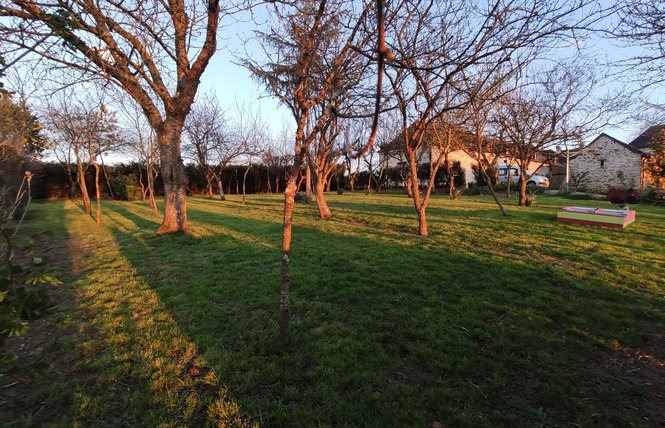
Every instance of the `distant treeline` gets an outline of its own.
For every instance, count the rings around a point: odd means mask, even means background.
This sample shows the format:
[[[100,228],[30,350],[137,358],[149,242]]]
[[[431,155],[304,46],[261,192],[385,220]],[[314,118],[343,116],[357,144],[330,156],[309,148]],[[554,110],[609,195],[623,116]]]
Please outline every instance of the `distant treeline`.
[[[32,188],[32,196],[36,199],[52,199],[82,196],[77,181],[75,165],[70,166],[71,180],[68,176],[66,168],[59,163],[30,161],[20,166],[16,165],[14,173],[22,176],[23,170],[28,169],[33,173]],[[100,179],[100,190],[103,198],[124,199],[139,199],[143,188],[148,187],[145,166],[136,163],[110,165],[104,166]],[[246,194],[284,192],[286,167],[268,167],[262,164],[255,164],[250,167],[246,179]],[[225,194],[242,194],[243,178],[248,165],[230,165],[223,170],[221,180]],[[187,163],[186,170],[189,181],[188,186],[188,195],[207,195],[206,168]],[[372,183],[374,190],[378,184],[382,188],[398,187],[403,186],[399,167],[385,168],[382,174],[375,173]],[[330,177],[328,191],[336,191],[340,188],[349,189],[349,175],[339,175]],[[365,169],[354,176],[354,190],[366,190],[370,181],[369,172]],[[448,188],[448,171],[443,167],[437,175],[437,188]],[[86,172],[86,181],[89,192],[94,192],[94,168],[89,168]],[[163,195],[163,182],[158,174],[154,184],[156,195]],[[454,174],[456,187],[465,186],[463,175],[460,170]],[[420,165],[419,178],[427,176],[427,165]],[[212,187],[213,196],[219,195],[217,182],[213,180]],[[300,191],[305,191],[304,179],[299,179]],[[452,170],[459,169],[457,164]],[[11,174],[8,170],[3,175]]]
[[[33,174],[32,187],[32,196],[36,199],[51,199],[77,197],[81,194],[78,188],[75,165],[71,168],[72,176],[70,181],[67,171],[62,164],[46,162],[32,162],[24,169],[30,169]],[[137,163],[106,165],[100,179],[100,187],[102,196],[106,198],[122,199],[128,195],[136,194],[136,190],[141,188],[141,184],[147,187],[147,182],[145,166]],[[285,172],[284,168],[277,169],[258,164],[250,167],[246,179],[246,194],[254,193],[283,192],[285,184],[284,176]],[[222,173],[221,180],[225,194],[242,194],[243,178],[247,169],[247,165],[232,165],[225,168]],[[195,195],[203,195],[207,193],[206,169],[192,164],[187,164],[186,170],[189,181],[188,186],[188,194]],[[86,172],[85,180],[89,191],[95,188],[94,177],[94,170],[90,167]],[[157,175],[154,186],[157,195],[163,195],[163,183],[160,175]],[[337,191],[337,181],[333,178],[330,184],[330,191]],[[211,187],[214,195],[219,194],[216,180]],[[360,174],[356,182],[361,184],[363,174]],[[364,174],[365,186],[368,181],[368,174]],[[128,186],[132,189],[122,189]],[[304,191],[304,182],[302,186]]]

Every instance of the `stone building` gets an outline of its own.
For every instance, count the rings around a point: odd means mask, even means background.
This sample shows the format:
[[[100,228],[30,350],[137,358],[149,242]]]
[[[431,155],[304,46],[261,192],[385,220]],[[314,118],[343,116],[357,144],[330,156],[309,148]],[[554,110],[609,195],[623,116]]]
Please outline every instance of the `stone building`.
[[[601,134],[588,145],[570,157],[571,184],[580,187],[603,191],[612,187],[627,186],[637,189],[643,189],[649,184],[645,179],[643,165],[649,155],[637,148],[630,146],[604,133]]]

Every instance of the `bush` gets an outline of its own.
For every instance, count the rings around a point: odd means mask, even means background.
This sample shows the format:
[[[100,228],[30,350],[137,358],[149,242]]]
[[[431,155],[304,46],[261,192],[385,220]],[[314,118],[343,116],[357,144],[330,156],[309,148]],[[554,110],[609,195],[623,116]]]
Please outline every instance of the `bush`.
[[[490,187],[488,186],[477,186],[472,188],[472,194],[477,195],[481,195],[485,196],[490,194]]]
[[[138,200],[142,198],[142,191],[134,178],[126,175],[122,175],[110,179],[110,183],[115,199],[122,200]]]
[[[306,201],[306,197],[305,193],[301,192],[294,194],[294,202],[297,203],[303,203]]]
[[[569,199],[578,200],[593,200],[595,196],[591,193],[587,192],[585,193],[581,193],[568,195]]]
[[[572,194],[576,192],[575,191],[573,188],[569,187],[564,187],[566,188],[561,189],[558,195],[564,197],[570,198]]]
[[[47,258],[34,257],[32,237],[23,243],[19,243],[20,239],[14,239],[31,201],[30,184],[32,177],[30,172],[26,172],[23,183],[17,193],[17,197],[12,197],[13,192],[7,188],[0,189],[0,235],[3,243],[0,247],[0,361],[4,364],[18,358],[7,349],[5,344],[7,338],[24,334],[30,321],[42,318],[55,310],[55,302],[50,298],[44,285],[56,285],[61,284],[45,266],[49,262]],[[22,213],[17,222],[13,220],[23,199],[27,202],[21,209]]]
[[[538,195],[544,193],[545,189],[544,187],[533,185],[528,185],[527,188],[527,193],[535,195]]]
[[[528,206],[537,206],[537,195],[535,194],[528,194],[526,197],[525,201],[525,205]]]
[[[462,189],[455,189],[449,199],[456,200],[460,197],[459,196],[463,194],[464,190]]]

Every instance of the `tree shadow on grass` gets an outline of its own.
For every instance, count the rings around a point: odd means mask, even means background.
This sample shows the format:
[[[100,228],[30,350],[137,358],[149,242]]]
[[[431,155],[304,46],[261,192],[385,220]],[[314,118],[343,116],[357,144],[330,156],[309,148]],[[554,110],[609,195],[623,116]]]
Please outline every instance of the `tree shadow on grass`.
[[[280,251],[276,244],[281,239],[276,221],[190,209],[190,220],[211,223],[208,235],[175,237],[164,236],[153,239],[149,251],[130,242],[144,240],[153,232],[110,227],[122,254],[150,287],[204,359],[249,415],[260,415],[268,425],[424,426],[439,422],[445,425],[602,424],[609,421],[620,424],[631,423],[653,411],[643,406],[644,414],[636,416],[634,409],[653,399],[648,387],[621,379],[600,354],[641,347],[646,334],[663,326],[663,317],[653,299],[597,282],[577,283],[567,274],[547,265],[530,266],[501,259],[481,258],[437,240],[443,251],[423,250],[434,239],[414,241],[394,236],[387,239],[357,230],[352,237],[320,229],[319,224],[302,223],[294,228],[291,300],[293,344],[284,349],[276,341]],[[612,295],[612,299],[599,301],[597,295]]]
[[[10,346],[19,358],[14,363],[3,364],[0,368],[0,400],[2,407],[0,414],[0,426],[40,426],[48,424],[58,424],[69,425],[76,424],[76,408],[85,400],[88,378],[84,378],[83,372],[71,369],[80,362],[82,356],[76,345],[95,333],[93,325],[79,326],[76,311],[78,291],[74,284],[80,276],[86,274],[79,264],[87,243],[83,240],[74,238],[69,231],[69,225],[80,220],[92,227],[92,221],[78,201],[58,200],[54,201],[34,201],[30,208],[30,215],[23,224],[21,232],[31,235],[37,234],[31,256],[49,259],[47,266],[55,271],[47,273],[63,283],[57,287],[47,286],[48,295],[57,303],[56,312],[42,319],[29,322],[25,334],[11,339]],[[2,382],[11,380],[9,385]]]

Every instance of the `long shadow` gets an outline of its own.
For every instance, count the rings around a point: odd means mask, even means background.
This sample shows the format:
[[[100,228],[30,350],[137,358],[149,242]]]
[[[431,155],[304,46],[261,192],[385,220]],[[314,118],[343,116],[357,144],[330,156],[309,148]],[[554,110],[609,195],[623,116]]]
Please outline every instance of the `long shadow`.
[[[76,351],[61,343],[75,343],[77,337],[87,334],[70,325],[76,306],[76,292],[71,285],[77,278],[75,258],[80,249],[81,243],[72,240],[67,226],[73,216],[87,217],[80,202],[64,200],[50,201],[33,201],[18,236],[30,236],[33,241],[30,256],[47,260],[46,268],[50,269],[46,274],[62,282],[58,287],[43,285],[57,305],[55,313],[38,320],[28,321],[25,333],[12,339],[21,345],[16,347],[18,358],[15,362],[4,361],[0,366],[0,400],[2,407],[0,414],[0,426],[36,426],[71,421],[72,409],[76,407],[77,398],[75,393],[71,393],[72,380],[67,369],[77,362],[78,355]],[[54,396],[53,391],[62,391]],[[31,267],[26,262],[23,267]],[[42,392],[35,396],[34,391]]]
[[[551,266],[526,266],[522,263],[477,256],[439,241],[440,251],[423,251],[428,242],[404,244],[357,231],[351,237],[304,225],[294,229],[291,300],[293,344],[283,349],[276,340],[280,253],[277,244],[280,239],[278,224],[259,219],[193,210],[189,211],[191,221],[211,222],[209,235],[153,238],[149,256],[142,245],[130,245],[154,235],[149,231],[132,231],[110,226],[123,255],[154,289],[178,323],[248,414],[259,415],[266,426],[346,425],[355,426],[430,426],[436,423],[467,426],[554,425],[573,422],[585,424],[628,423],[634,420],[634,404],[652,399],[648,387],[633,385],[602,363],[607,358],[618,358],[619,349],[644,346],[645,335],[664,325],[662,305],[649,296],[635,295],[600,281],[580,282]],[[134,218],[128,214],[136,225],[148,222]]]

